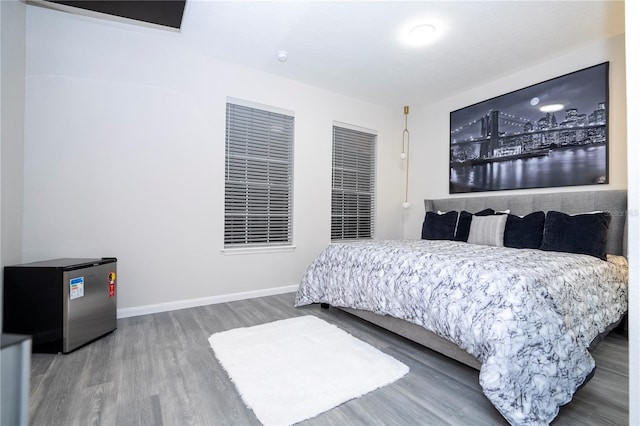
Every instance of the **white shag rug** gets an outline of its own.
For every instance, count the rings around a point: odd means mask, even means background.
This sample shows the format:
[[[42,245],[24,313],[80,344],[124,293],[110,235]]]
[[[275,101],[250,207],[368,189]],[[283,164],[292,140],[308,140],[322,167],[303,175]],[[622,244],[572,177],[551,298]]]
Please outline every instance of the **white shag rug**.
[[[315,416],[336,406],[393,382],[408,373],[409,369],[406,365],[342,330],[314,316],[302,316],[246,328],[240,328],[213,334],[209,340],[214,353],[236,386],[242,398],[264,425],[290,425]]]

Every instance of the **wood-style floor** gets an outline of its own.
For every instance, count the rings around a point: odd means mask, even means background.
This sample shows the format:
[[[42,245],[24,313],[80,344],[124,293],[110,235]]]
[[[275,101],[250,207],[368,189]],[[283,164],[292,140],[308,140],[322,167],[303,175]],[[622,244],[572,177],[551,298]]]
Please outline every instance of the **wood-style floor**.
[[[225,372],[217,362],[207,340],[212,333],[244,326],[250,326],[301,315],[316,315],[391,355],[411,367],[409,374],[392,384],[344,404],[303,423],[310,425],[505,425],[505,421],[484,396],[478,383],[478,372],[336,309],[322,310],[317,305],[301,308],[293,308],[294,293],[121,319],[116,331],[69,354],[34,354],[32,358],[30,420],[33,425],[248,425],[259,424],[252,411],[245,406]],[[613,332],[593,352],[598,365],[595,375],[560,412],[553,425],[624,425],[628,423],[628,339]]]

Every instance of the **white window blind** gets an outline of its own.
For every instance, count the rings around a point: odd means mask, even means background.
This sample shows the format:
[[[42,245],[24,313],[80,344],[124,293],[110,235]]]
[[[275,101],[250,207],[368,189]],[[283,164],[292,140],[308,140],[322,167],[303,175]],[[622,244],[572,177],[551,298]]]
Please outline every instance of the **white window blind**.
[[[225,175],[225,222],[224,247],[290,245],[292,240],[292,174],[294,117],[286,115],[227,102],[226,123]]]
[[[332,194],[331,223],[331,239],[336,240],[372,238],[374,222],[375,166],[375,149],[376,135],[343,127],[333,126]]]

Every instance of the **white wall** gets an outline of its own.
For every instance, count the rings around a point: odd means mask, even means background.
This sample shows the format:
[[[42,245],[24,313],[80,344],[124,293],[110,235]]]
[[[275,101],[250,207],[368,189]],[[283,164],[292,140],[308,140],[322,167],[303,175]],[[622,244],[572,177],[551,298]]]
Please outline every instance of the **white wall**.
[[[629,207],[628,228],[629,233],[628,246],[628,252],[631,263],[629,285],[630,290],[629,303],[630,307],[629,320],[629,358],[630,364],[629,368],[630,388],[629,400],[630,414],[630,425],[640,425],[640,335],[638,331],[640,327],[640,170],[638,166],[640,162],[640,123],[638,119],[640,115],[640,27],[636,24],[640,18],[640,3],[635,1],[625,1],[626,37],[627,103],[628,131],[628,140],[632,142],[628,146],[628,181]]]
[[[25,100],[24,89],[26,22],[25,4],[17,0],[0,1],[0,266],[20,263],[22,259],[23,186],[24,109]],[[2,330],[3,275],[0,273],[0,330]]]
[[[426,198],[449,198],[449,113],[463,107],[571,72],[607,61],[610,61],[609,80],[609,185],[572,187],[501,192],[489,195],[501,195],[528,192],[548,192],[605,189],[622,189],[627,187],[626,119],[624,35],[596,43],[528,69],[500,78],[468,91],[454,95],[444,100],[413,109],[413,119],[410,125],[411,137],[412,162],[410,178],[410,202],[416,207],[405,214],[404,233],[405,238],[419,238],[424,213],[422,200]]]
[[[1,259],[2,265],[19,263],[22,258],[23,176],[24,112],[25,96],[24,92],[25,68],[26,12],[24,3],[17,0],[0,1],[1,31],[1,84],[0,88],[1,98],[0,150],[1,212]]]
[[[182,44],[181,34],[104,21],[28,6],[27,19],[24,251],[25,261],[59,257],[118,256],[118,307],[130,315],[136,307],[233,294],[297,285],[309,262],[330,242],[331,133],[333,120],[378,130],[378,167],[377,238],[401,237],[401,171],[396,163],[384,160],[397,157],[396,139],[401,133],[401,113],[264,73],[213,60]],[[225,102],[228,96],[295,111],[294,220],[294,252],[235,255],[222,255],[223,229]]]

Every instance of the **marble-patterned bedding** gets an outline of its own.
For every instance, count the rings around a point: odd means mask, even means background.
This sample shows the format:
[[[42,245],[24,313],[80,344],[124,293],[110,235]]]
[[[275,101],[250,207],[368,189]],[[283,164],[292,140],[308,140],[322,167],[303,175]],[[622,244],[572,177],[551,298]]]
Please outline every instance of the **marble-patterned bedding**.
[[[619,257],[606,261],[585,255],[477,245],[453,241],[401,240],[395,241],[367,241],[329,245],[312,263],[303,278],[296,297],[296,306],[317,303],[367,310],[413,322],[453,342],[477,358],[482,364],[479,378],[484,394],[512,425],[548,424],[554,419],[560,406],[569,402],[577,389],[589,376],[596,364],[587,349],[592,340],[623,316],[627,309],[627,291],[628,273],[624,258]]]

